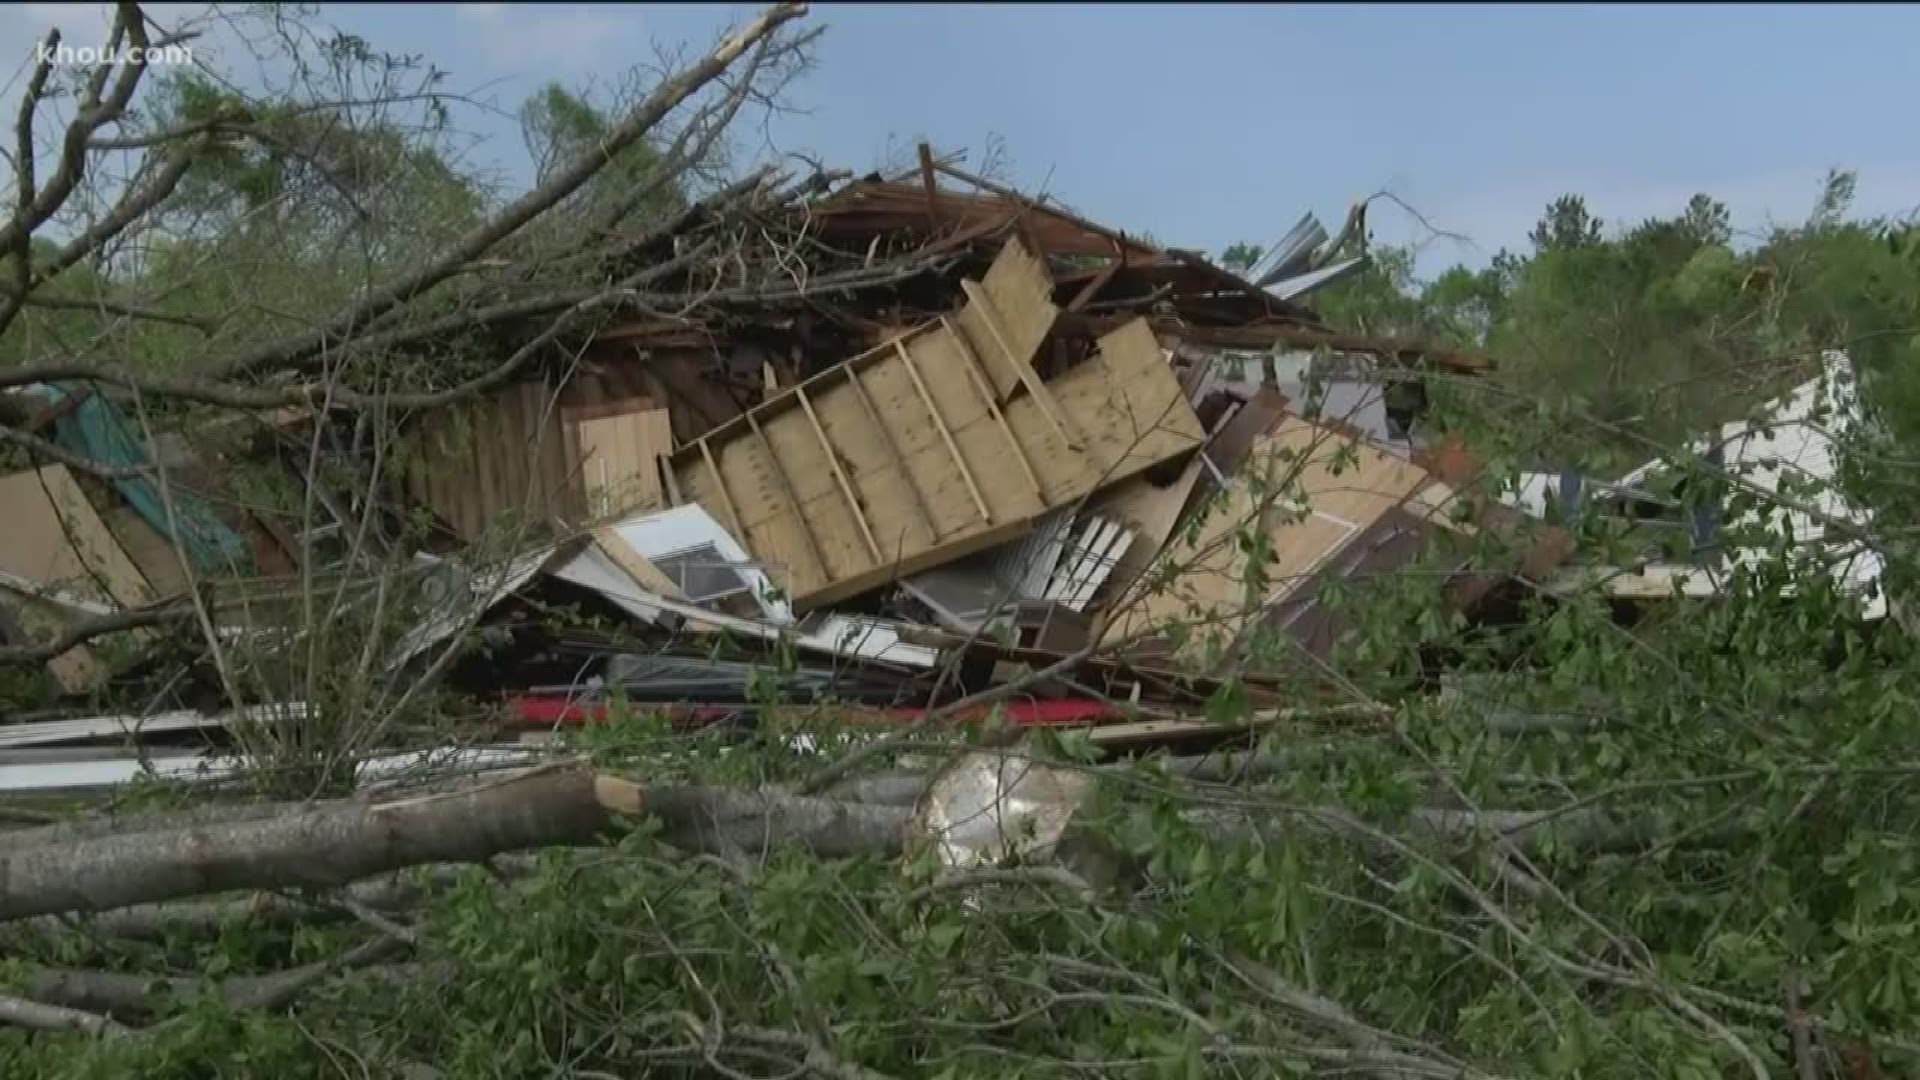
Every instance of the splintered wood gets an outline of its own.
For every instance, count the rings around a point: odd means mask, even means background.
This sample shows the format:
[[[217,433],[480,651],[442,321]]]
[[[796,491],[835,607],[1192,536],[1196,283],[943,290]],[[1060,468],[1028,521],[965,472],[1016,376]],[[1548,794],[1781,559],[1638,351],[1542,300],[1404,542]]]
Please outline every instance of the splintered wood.
[[[961,311],[813,377],[675,453],[667,477],[682,499],[702,503],[729,527],[800,611],[827,604],[1008,540],[1027,530],[1035,518],[1195,448],[1204,434],[1144,319],[1123,326],[1100,338],[1095,356],[1051,382],[1041,382],[1030,363],[1058,313],[1044,266],[1016,241],[1009,242]]]

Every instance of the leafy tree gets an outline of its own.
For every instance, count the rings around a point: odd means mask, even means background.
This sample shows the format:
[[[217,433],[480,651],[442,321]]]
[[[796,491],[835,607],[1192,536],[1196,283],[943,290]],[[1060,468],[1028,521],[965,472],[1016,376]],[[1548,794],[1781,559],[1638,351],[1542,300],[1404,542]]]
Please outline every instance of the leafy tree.
[[[1264,255],[1263,245],[1237,242],[1222,252],[1221,265],[1244,274],[1252,270],[1260,261]]]
[[[520,110],[522,130],[539,176],[544,177],[555,167],[598,145],[611,122],[607,112],[556,82],[549,82],[525,101]],[[643,141],[623,149],[575,199],[574,212],[606,214],[624,206],[638,221],[654,220],[685,205],[685,194],[679,182],[654,183],[666,177],[661,150]]]
[[[1582,196],[1569,194],[1555,200],[1540,221],[1528,235],[1536,253],[1595,246],[1602,242],[1601,222],[1591,215]]]

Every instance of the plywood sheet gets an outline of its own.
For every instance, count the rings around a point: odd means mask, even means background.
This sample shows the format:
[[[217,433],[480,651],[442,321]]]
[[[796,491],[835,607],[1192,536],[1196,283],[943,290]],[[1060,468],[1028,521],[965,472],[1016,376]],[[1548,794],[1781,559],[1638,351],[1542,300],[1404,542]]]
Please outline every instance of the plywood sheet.
[[[1030,365],[1032,357],[1052,326],[1059,311],[1051,300],[1053,283],[1042,261],[1017,242],[1009,244],[981,281],[979,292],[991,311],[974,302],[967,303],[953,318],[981,364],[1000,401],[1006,399],[1022,382],[1019,365]]]
[[[1310,574],[1357,535],[1398,506],[1430,479],[1421,468],[1332,430],[1288,416],[1268,435],[1255,442],[1236,481],[1216,497],[1194,533],[1178,538],[1166,548],[1137,591],[1112,612],[1103,643],[1110,645],[1145,636],[1164,635],[1172,626],[1187,626],[1188,641],[1180,651],[1190,659],[1203,652],[1209,639],[1220,643],[1236,639],[1249,618]],[[1237,534],[1258,524],[1264,531],[1271,556],[1264,570],[1264,596],[1256,593]],[[1280,498],[1256,498],[1248,477],[1265,476],[1260,488],[1271,493],[1287,485],[1308,514],[1297,520]]]
[[[403,483],[410,498],[429,507],[462,539],[475,540],[505,520],[570,521],[583,516],[585,497],[580,475],[567,456],[567,438],[557,393],[542,382],[513,385],[483,399],[438,410],[423,418],[411,436],[412,457]]]
[[[123,606],[138,605],[155,598],[151,587],[65,466],[57,465],[0,477],[0,519],[8,523],[0,532],[0,569],[68,595]],[[57,608],[27,601],[7,592],[0,592],[0,606],[6,607],[12,621],[29,640],[37,640],[58,631],[64,618]],[[49,671],[69,691],[87,690],[100,673],[90,653],[81,647],[49,662]]]
[[[1134,538],[1115,562],[1105,592],[1116,598],[1123,597],[1165,547],[1179,522],[1183,510],[1194,493],[1204,472],[1204,464],[1197,454],[1174,482],[1164,487],[1156,486],[1143,476],[1133,478],[1105,492],[1096,506],[1097,513],[1126,523],[1133,530]]]
[[[163,596],[181,592],[188,587],[178,554],[168,539],[150,527],[138,512],[129,507],[120,506],[105,510],[101,516],[103,522],[147,581],[154,595]]]
[[[1041,515],[1196,447],[1203,433],[1145,321],[1136,320],[1102,337],[1094,357],[1047,385],[1048,397],[1080,445],[1070,448],[1033,394],[1019,395],[994,411],[986,384],[973,376],[960,322],[952,320],[894,341],[802,383],[819,429],[791,391],[753,410],[753,424],[731,423],[676,454],[671,463],[677,490],[727,524],[802,610],[841,599],[1010,539]],[[1028,273],[1025,286],[1041,298],[1029,304],[1007,301],[1003,331],[1036,349],[1053,317],[1045,276]],[[1008,243],[995,269],[1033,259],[1016,241]],[[854,497],[840,486],[830,462],[838,462]],[[878,559],[867,542],[863,522],[882,551]]]
[[[669,411],[652,408],[603,416],[586,416],[575,410],[566,410],[571,433],[570,455],[581,471],[587,513],[593,517],[661,509],[667,504],[660,463],[674,449]]]

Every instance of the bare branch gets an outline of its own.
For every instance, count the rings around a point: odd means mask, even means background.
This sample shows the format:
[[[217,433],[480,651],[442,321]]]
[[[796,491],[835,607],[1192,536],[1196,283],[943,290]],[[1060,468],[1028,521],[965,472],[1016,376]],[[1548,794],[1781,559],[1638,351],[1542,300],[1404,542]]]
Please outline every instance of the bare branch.
[[[278,365],[301,363],[352,334],[389,310],[411,300],[445,280],[585,184],[617,154],[642,138],[673,110],[721,74],[745,52],[787,22],[806,14],[806,4],[782,1],[727,38],[703,61],[667,80],[608,131],[594,150],[580,155],[545,182],[520,197],[423,268],[373,292],[319,330],[264,345],[211,368],[210,375],[231,378]]]
[[[162,626],[193,618],[193,605],[181,597],[161,603],[94,617],[70,624],[49,640],[34,645],[14,646],[0,646],[0,665],[27,665],[43,663],[98,637],[127,630]]]
[[[89,311],[104,315],[184,326],[211,335],[217,323],[212,318],[164,311],[105,298],[51,297],[34,293],[25,297],[24,305],[55,310]]]
[[[57,167],[44,189],[37,191],[32,202],[19,205],[11,221],[0,227],[0,250],[16,250],[43,224],[62,208],[86,172],[87,144],[96,131],[124,115],[144,72],[148,40],[143,12],[130,0],[123,0],[117,6],[116,26],[113,37],[116,44],[123,34],[132,44],[109,97],[103,103],[98,97],[111,68],[103,64],[95,74],[80,114],[70,123],[64,135]]]

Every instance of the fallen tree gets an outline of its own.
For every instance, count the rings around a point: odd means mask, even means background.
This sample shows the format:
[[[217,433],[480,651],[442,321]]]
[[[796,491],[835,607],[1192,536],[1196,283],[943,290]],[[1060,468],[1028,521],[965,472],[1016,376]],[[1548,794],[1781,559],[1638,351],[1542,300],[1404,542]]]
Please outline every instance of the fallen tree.
[[[889,855],[899,850],[907,811],[784,794],[701,787],[653,788],[578,766],[554,766],[456,791],[378,803],[350,800],[264,814],[244,806],[225,820],[205,813],[178,827],[62,830],[37,842],[9,845],[0,852],[0,922],[54,913],[98,912],[234,890],[335,888],[400,869],[438,863],[481,863],[505,852],[592,843],[623,817],[646,815],[663,825],[665,838],[695,851],[758,853],[784,845],[799,845],[827,858],[858,853]]]

